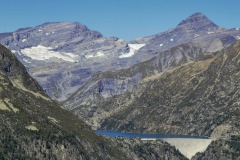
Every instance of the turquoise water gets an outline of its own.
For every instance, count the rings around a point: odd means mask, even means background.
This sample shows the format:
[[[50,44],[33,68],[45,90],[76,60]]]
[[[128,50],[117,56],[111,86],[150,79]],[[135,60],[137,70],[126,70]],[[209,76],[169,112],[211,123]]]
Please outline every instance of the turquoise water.
[[[126,133],[113,131],[109,131],[97,130],[96,133],[98,134],[107,136],[112,137],[116,137],[133,138],[154,138],[158,139],[167,138],[190,138],[205,139],[209,139],[208,137],[204,136],[199,136],[185,135],[181,135],[165,134],[151,134],[135,133]]]

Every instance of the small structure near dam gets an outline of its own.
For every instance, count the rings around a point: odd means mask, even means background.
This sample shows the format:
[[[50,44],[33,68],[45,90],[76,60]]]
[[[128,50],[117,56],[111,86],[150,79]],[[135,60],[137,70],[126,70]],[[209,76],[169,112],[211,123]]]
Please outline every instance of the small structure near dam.
[[[140,138],[141,140],[148,141],[152,141],[161,140],[166,142],[173,146],[174,146],[185,156],[190,159],[197,153],[200,152],[204,152],[212,141],[209,137],[203,136],[179,135],[165,134],[151,134],[131,133],[126,133],[111,131],[107,131],[97,130],[96,132],[101,135],[103,135],[111,137],[115,137],[132,138]]]

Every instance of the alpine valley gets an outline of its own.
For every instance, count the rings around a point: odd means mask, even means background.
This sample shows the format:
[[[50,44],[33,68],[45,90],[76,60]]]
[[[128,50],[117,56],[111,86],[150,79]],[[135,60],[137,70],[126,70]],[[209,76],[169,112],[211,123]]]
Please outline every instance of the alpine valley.
[[[0,45],[0,115],[0,160],[11,159],[51,159],[84,160],[89,159],[93,160],[106,159],[126,160],[137,159],[161,159],[165,158],[174,159],[185,159],[185,157],[174,148],[165,142],[160,141],[147,143],[137,140],[129,140],[118,139],[114,140],[99,136],[87,125],[71,113],[60,106],[53,100],[46,95],[43,90],[34,79],[30,77],[25,68],[16,58],[14,54],[4,47],[5,46]]]
[[[24,159],[32,157],[39,159],[185,159],[214,159],[218,160],[233,159],[240,159],[240,85],[240,28],[225,29],[218,26],[201,13],[195,13],[181,22],[174,28],[162,33],[140,38],[127,42],[116,37],[105,37],[99,32],[90,30],[85,25],[75,22],[57,22],[45,23],[36,27],[22,28],[14,32],[0,34],[0,61],[1,68],[0,77],[0,112],[2,121],[0,127],[0,156],[7,159]],[[207,136],[212,140],[208,147],[190,157],[182,153],[180,149],[162,141],[142,141],[138,139],[132,139],[112,138],[96,135],[93,130],[99,129],[126,132],[173,134],[182,135]]]

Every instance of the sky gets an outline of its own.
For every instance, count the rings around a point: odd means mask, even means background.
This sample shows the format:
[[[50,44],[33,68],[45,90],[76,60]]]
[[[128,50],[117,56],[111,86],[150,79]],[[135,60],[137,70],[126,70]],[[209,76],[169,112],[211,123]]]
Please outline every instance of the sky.
[[[90,29],[98,31],[104,35],[104,37],[112,37],[114,36],[129,41],[139,37],[147,36],[162,32],[175,27],[180,22],[196,12],[201,12],[218,25],[225,28],[229,28],[240,27],[240,0],[1,0],[0,18],[1,22],[0,29],[0,33],[14,31],[20,28],[36,26],[46,22],[79,22],[85,25]]]

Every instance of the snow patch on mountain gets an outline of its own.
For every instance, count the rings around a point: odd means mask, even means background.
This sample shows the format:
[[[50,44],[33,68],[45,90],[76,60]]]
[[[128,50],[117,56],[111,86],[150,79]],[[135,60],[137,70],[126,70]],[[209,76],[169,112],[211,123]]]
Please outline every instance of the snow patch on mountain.
[[[12,53],[17,53],[17,51],[15,50],[11,50]]]
[[[194,37],[195,38],[201,36],[199,34],[195,34]]]
[[[53,51],[51,47],[46,47],[39,45],[38,46],[34,46],[30,48],[21,49],[22,54],[35,60],[44,60],[52,58],[56,58],[61,59],[65,61],[74,62],[76,62],[78,58],[78,56],[71,53],[59,52]]]
[[[20,52],[15,50],[11,50],[12,53],[17,54],[18,53],[21,57],[21,53]]]
[[[85,56],[87,59],[92,58],[94,58],[103,56],[105,55],[101,52],[97,52],[96,54],[92,55],[85,55]]]
[[[22,41],[23,43],[27,41],[28,40],[24,39]]]
[[[128,45],[130,49],[128,53],[123,54],[118,57],[120,58],[126,58],[130,57],[134,55],[136,51],[145,46],[147,44],[128,44]]]
[[[31,63],[31,62],[25,59],[22,60],[25,61],[27,63]]]
[[[129,49],[134,49],[132,50],[136,51],[145,46],[147,44],[129,44],[127,45],[131,48]]]
[[[214,32],[207,32],[207,34],[212,34],[216,32]]]

